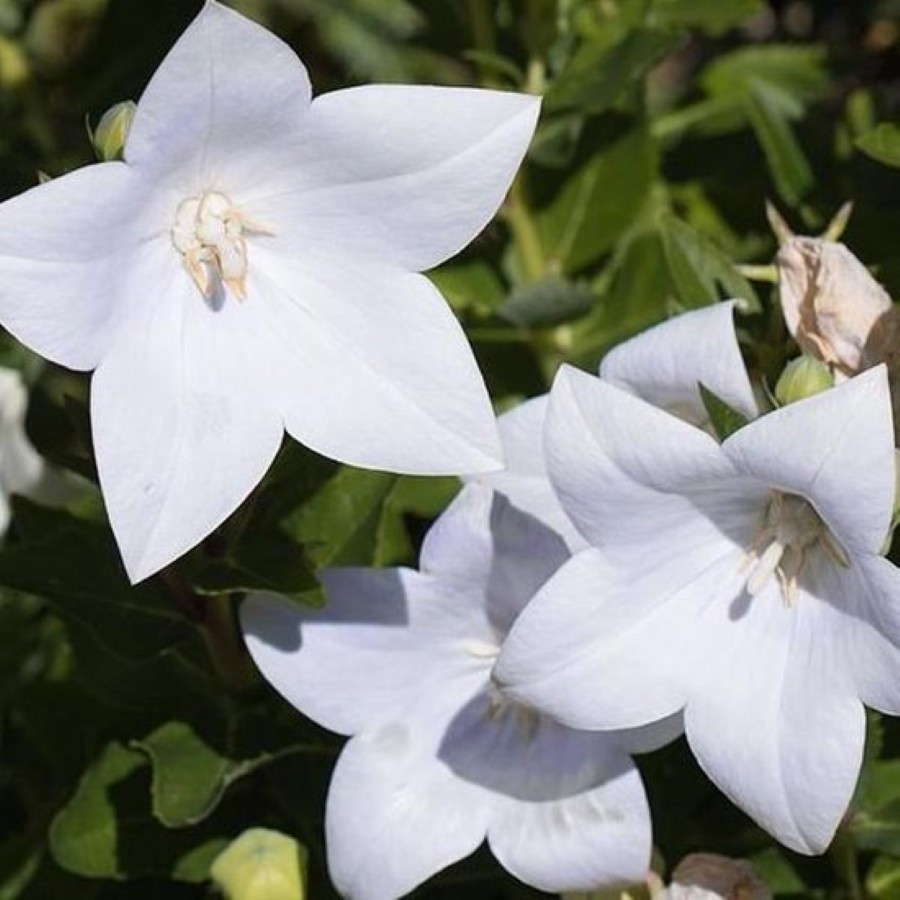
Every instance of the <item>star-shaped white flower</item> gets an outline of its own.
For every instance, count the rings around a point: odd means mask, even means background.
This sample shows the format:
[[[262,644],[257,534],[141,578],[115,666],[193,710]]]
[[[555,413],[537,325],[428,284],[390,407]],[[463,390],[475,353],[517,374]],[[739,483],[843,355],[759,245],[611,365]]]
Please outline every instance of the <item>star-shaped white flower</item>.
[[[599,371],[600,377],[693,424],[712,429],[698,386],[703,385],[748,419],[757,417],[759,410],[739,348],[733,321],[735,301],[726,301],[681,314],[647,330],[617,346],[604,357]],[[503,471],[471,478],[504,494],[514,505],[545,523],[563,537],[571,550],[583,549],[587,545],[558,500],[548,476],[544,448],[544,430],[549,394],[530,399],[499,418],[498,425],[507,465]]]
[[[512,630],[494,672],[511,693],[576,727],[604,729],[637,726],[683,710],[688,741],[703,768],[725,793],[783,843],[801,852],[820,852],[827,846],[850,801],[862,759],[865,725],[863,703],[887,713],[900,714],[900,580],[897,569],[879,554],[891,521],[895,481],[891,413],[884,367],[878,367],[845,384],[752,421],[719,445],[710,435],[601,380],[566,367],[552,390],[546,430],[549,474],[564,507],[592,547],[574,556],[536,597]]]
[[[488,396],[462,331],[437,290],[420,273],[463,248],[494,215],[525,152],[538,115],[539,99],[515,93],[415,86],[368,86],[328,93],[311,101],[307,72],[289,47],[264,29],[210,0],[161,64],[141,98],[125,148],[125,161],[92,165],[40,186],[0,206],[0,321],[21,341],[57,364],[94,372],[91,404],[95,451],[110,519],[132,581],[148,576],[196,544],[236,508],[263,476],[279,446],[284,430],[318,452],[354,465],[417,473],[471,473],[498,468],[501,455]]]
[[[469,485],[434,525],[423,546],[420,569],[335,569],[323,574],[328,602],[322,611],[307,611],[274,596],[254,596],[244,603],[242,617],[246,642],[263,675],[299,710],[333,731],[353,735],[337,763],[327,802],[326,831],[329,866],[337,889],[356,900],[380,900],[401,896],[444,867],[474,851],[486,838],[497,859],[518,878],[543,890],[587,889],[605,884],[643,880],[648,871],[651,842],[648,809],[638,773],[623,747],[646,749],[671,739],[681,728],[680,718],[623,735],[578,732],[557,724],[503,697],[490,678],[502,638],[523,606],[569,554],[561,537],[481,485]]]

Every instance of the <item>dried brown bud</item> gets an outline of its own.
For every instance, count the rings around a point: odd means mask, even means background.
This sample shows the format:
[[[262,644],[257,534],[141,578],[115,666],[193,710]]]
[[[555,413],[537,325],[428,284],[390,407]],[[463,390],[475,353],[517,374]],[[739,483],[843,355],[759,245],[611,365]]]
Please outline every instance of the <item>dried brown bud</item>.
[[[669,900],[771,900],[772,894],[769,888],[760,878],[747,860],[735,859],[708,853],[696,853],[685,857],[674,870],[670,884],[663,894]]]
[[[875,325],[891,308],[890,297],[863,265],[843,244],[813,237],[790,237],[781,246],[776,260],[783,313],[790,332],[804,350],[816,356],[840,374],[851,375],[872,364],[864,358],[864,350]]]

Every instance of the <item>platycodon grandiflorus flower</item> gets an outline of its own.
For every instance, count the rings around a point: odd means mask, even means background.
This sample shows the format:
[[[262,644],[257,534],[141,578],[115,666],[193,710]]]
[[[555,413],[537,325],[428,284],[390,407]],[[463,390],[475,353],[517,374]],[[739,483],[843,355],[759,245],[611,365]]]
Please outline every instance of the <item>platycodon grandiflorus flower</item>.
[[[704,770],[726,794],[783,843],[801,852],[820,852],[828,845],[850,801],[861,764],[865,731],[864,703],[886,713],[900,714],[900,575],[880,553],[891,523],[895,479],[891,413],[884,367],[875,368],[839,386],[753,420],[723,442],[610,384],[568,367],[561,371],[552,390],[546,432],[548,472],[565,509],[591,546],[575,555],[542,589],[511,630],[494,674],[515,698],[530,703],[574,727],[605,729],[638,726],[683,710],[687,740]]]
[[[487,90],[387,85],[338,90],[312,100],[306,70],[290,48],[268,31],[210,0],[158,68],[138,104],[121,160],[87,166],[28,191],[0,206],[0,322],[31,349],[76,371],[95,369],[91,390],[92,429],[100,479],[110,518],[131,580],[143,579],[192,547],[228,516],[258,483],[277,452],[284,431],[320,453],[351,464],[414,473],[472,473],[499,468],[501,454],[487,392],[461,329],[438,291],[421,273],[464,248],[494,215],[526,150],[540,105],[533,96]]]
[[[277,596],[253,595],[241,613],[247,646],[264,676],[299,710],[331,730],[352,736],[338,760],[327,800],[326,833],[329,867],[338,890],[356,900],[384,900],[406,894],[437,871],[473,852],[485,839],[507,870],[534,887],[553,892],[644,880],[649,869],[651,843],[649,814],[640,777],[625,748],[646,749],[677,734],[681,720],[621,735],[581,732],[562,726],[503,696],[490,676],[501,641],[524,604],[570,554],[557,533],[481,485],[469,485],[432,527],[423,546],[419,569],[333,569],[323,574],[328,604],[320,611],[305,610]]]

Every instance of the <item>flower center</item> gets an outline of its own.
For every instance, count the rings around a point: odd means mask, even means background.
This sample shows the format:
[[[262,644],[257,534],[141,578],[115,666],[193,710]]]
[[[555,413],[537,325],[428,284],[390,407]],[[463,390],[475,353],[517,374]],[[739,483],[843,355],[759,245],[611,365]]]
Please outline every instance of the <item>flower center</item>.
[[[821,545],[837,564],[846,567],[850,565],[846,552],[809,503],[799,496],[774,491],[764,513],[762,525],[742,560],[741,571],[749,571],[746,583],[747,592],[752,596],[759,594],[769,582],[773,575],[777,578],[785,604],[790,607],[796,594],[798,580],[801,575],[811,550],[817,545]]]
[[[252,220],[225,195],[216,191],[207,191],[198,196],[189,198],[181,202],[176,211],[175,220],[170,232],[173,245],[181,255],[186,269],[204,298],[210,299],[216,287],[216,281],[228,288],[241,300],[246,296],[246,280],[248,265],[246,234],[251,233],[272,235],[273,231],[267,226]]]
[[[487,687],[487,699],[484,715],[488,721],[498,724],[508,719],[512,721],[524,743],[531,743],[539,728],[541,720],[539,713],[507,697],[500,686],[490,678]],[[477,661],[492,665],[500,651],[499,642],[487,641],[479,639],[469,639],[463,643],[462,649]]]

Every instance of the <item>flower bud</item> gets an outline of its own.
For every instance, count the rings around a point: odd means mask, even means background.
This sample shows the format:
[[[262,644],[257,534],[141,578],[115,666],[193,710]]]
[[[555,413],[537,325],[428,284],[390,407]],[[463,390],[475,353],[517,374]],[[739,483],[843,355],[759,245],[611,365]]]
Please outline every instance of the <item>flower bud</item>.
[[[891,309],[890,297],[871,275],[863,264],[842,244],[820,238],[804,237],[788,237],[781,245],[776,261],[782,309],[790,332],[802,349],[820,359],[838,373],[849,377],[864,368],[863,352],[870,333],[878,320]]]
[[[3,90],[14,91],[26,84],[30,77],[30,68],[28,60],[21,48],[16,42],[5,36],[0,36],[0,86]]]
[[[747,860],[735,859],[708,853],[695,853],[687,856],[680,862],[672,874],[671,883],[664,893],[666,900],[771,900],[772,892],[756,873],[751,864]]]
[[[788,363],[778,380],[774,392],[779,404],[786,405],[801,400],[828,389],[834,385],[834,375],[824,363],[809,355],[805,354]]]
[[[99,159],[103,161],[109,161],[122,158],[127,137],[136,109],[136,104],[132,101],[122,101],[109,108],[102,116],[92,136],[93,145]]]
[[[243,832],[213,862],[210,871],[211,878],[228,900],[305,900],[304,876],[306,864],[306,851],[297,841],[276,831],[262,828],[253,828]]]

